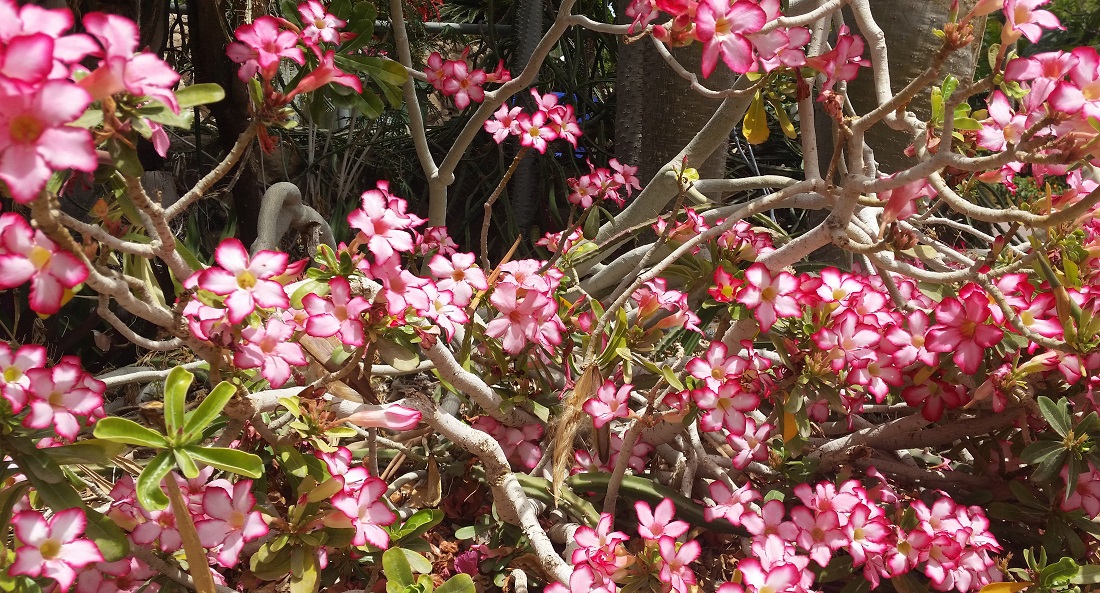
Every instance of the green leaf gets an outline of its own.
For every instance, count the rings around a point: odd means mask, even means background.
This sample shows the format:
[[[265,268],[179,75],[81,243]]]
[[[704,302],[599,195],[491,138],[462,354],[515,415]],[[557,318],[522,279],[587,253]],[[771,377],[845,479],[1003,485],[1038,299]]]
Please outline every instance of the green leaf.
[[[143,176],[144,171],[137,154],[136,149],[117,139],[112,139],[107,144],[108,153],[110,157],[111,161],[119,172],[126,176],[135,178]],[[133,221],[140,224],[140,219]]]
[[[186,129],[191,128],[194,122],[194,116],[192,111],[185,110],[178,114],[174,113],[170,108],[159,102],[153,102],[134,110],[140,117],[160,124],[178,128]]]
[[[1065,451],[1064,444],[1060,442],[1045,440],[1034,442],[1027,446],[1021,453],[1021,460],[1028,465],[1036,465],[1052,455]]]
[[[161,449],[169,447],[168,441],[159,433],[128,419],[116,417],[108,417],[100,420],[96,423],[93,433],[96,438],[131,445]]]
[[[164,416],[168,439],[172,442],[178,444],[183,444],[180,439],[182,430],[185,423],[184,419],[187,393],[195,375],[178,365],[170,371],[165,381],[164,394]]]
[[[374,25],[377,14],[376,8],[369,2],[358,2],[354,4],[350,18],[346,19],[348,23],[346,31],[358,35],[342,46],[338,52],[342,55],[348,55],[365,46],[370,42],[373,35]]]
[[[444,515],[441,511],[434,509],[421,509],[408,518],[401,526],[395,536],[397,540],[419,537],[444,520]]]
[[[174,457],[168,449],[161,452],[148,463],[138,477],[136,484],[136,492],[139,503],[147,510],[161,510],[167,508],[169,501],[161,487],[161,482],[175,466]]]
[[[261,459],[255,454],[228,448],[188,446],[184,448],[195,460],[221,470],[246,476],[254,479],[262,476],[264,472],[264,467]]]
[[[1076,490],[1080,476],[1088,473],[1088,466],[1087,462],[1076,454],[1070,453],[1068,461],[1068,470],[1066,478],[1066,483],[1064,501],[1068,502],[1071,497]]]
[[[1061,453],[1047,457],[1041,462],[1037,466],[1032,476],[1033,480],[1040,482],[1045,482],[1054,478],[1066,464],[1067,458],[1070,454],[1064,450]]]
[[[318,590],[319,578],[319,571],[313,549],[305,550],[301,548],[295,548],[291,554],[292,577],[289,583],[290,593],[313,593]],[[300,563],[296,566],[295,560],[300,558]],[[295,552],[302,552],[296,555]]]
[[[437,588],[434,593],[475,593],[476,589],[470,575],[465,573],[460,573],[453,576]]]
[[[415,583],[411,566],[407,557],[399,548],[390,548],[383,553],[382,562],[383,571],[387,580],[387,593],[403,593],[405,588]]]
[[[403,553],[413,572],[419,574],[428,574],[432,572],[432,563],[420,554],[406,548],[398,547],[397,550]]]
[[[1051,588],[1063,585],[1070,581],[1073,577],[1077,575],[1079,568],[1072,558],[1064,557],[1057,562],[1044,567],[1039,574],[1039,582],[1045,588]]]
[[[1083,566],[1080,566],[1078,572],[1070,580],[1071,583],[1081,585],[1085,585],[1100,584],[1100,566],[1092,565],[1087,565]]]
[[[181,471],[186,479],[190,480],[198,477],[200,472],[198,467],[191,455],[185,449],[171,449],[177,466]]]
[[[225,98],[225,92],[220,86],[214,83],[203,83],[192,85],[176,91],[175,94],[181,110],[201,105],[207,105],[213,103],[219,102]]]
[[[113,458],[126,452],[126,444],[98,439],[89,439],[72,444],[42,449],[44,453],[59,465],[80,464],[89,464],[106,466],[113,464]]]
[[[226,381],[222,381],[212,390],[194,410],[185,415],[185,421],[181,444],[190,444],[200,438],[203,431],[220,413],[236,392],[236,388],[230,383]]]
[[[1071,430],[1071,419],[1068,410],[1068,400],[1062,398],[1057,404],[1052,400],[1045,396],[1039,396],[1037,399],[1040,410],[1043,417],[1058,434],[1063,437],[1067,436]]]

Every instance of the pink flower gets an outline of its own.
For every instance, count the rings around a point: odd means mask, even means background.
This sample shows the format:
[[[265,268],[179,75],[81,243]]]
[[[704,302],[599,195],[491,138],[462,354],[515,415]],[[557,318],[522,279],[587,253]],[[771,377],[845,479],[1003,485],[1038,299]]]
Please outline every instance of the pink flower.
[[[27,403],[29,396],[27,392],[30,386],[30,378],[26,373],[32,369],[45,367],[47,357],[45,348],[38,345],[25,345],[14,351],[6,342],[0,342],[0,376],[3,382],[0,386],[0,395],[10,403],[12,413],[18,414]]]
[[[301,34],[303,39],[314,45],[324,42],[335,44],[339,43],[340,39],[339,29],[345,26],[346,22],[327,12],[318,0],[308,0],[298,6],[299,14],[306,25]]]
[[[178,114],[180,109],[173,91],[181,76],[154,53],[135,53],[139,42],[138,27],[133,21],[117,15],[94,12],[84,15],[83,22],[88,32],[94,36],[104,48],[105,54],[99,67],[80,81],[80,85],[90,92],[94,101],[124,91],[137,97],[146,96],[159,101]]]
[[[747,418],[743,434],[739,435],[731,432],[727,437],[727,442],[733,449],[734,455],[731,461],[734,468],[740,470],[746,469],[751,461],[764,462],[768,457],[768,450],[767,441],[774,427],[766,422],[758,427],[756,421],[752,418]]]
[[[812,68],[824,74],[826,78],[822,91],[827,91],[832,89],[839,80],[850,81],[856,78],[859,67],[871,65],[861,57],[864,49],[864,40],[858,35],[851,35],[847,25],[842,25],[839,31],[835,47],[825,54],[806,58],[806,64]]]
[[[75,357],[64,357],[60,363],[50,368],[33,368],[26,371],[29,382],[27,390],[30,413],[22,420],[25,427],[38,429],[51,428],[60,436],[74,441],[79,432],[81,423],[76,416],[92,416],[103,404],[102,395],[106,388],[105,384],[86,374]]]
[[[480,416],[471,424],[474,428],[492,435],[498,442],[511,463],[518,464],[529,469],[536,467],[542,456],[542,449],[539,444],[545,430],[538,424],[529,424],[518,427],[511,427],[501,424],[489,416]]]
[[[430,84],[437,90],[442,91],[444,83],[447,79],[448,75],[446,66],[439,52],[432,52],[429,57],[426,63],[425,73]]]
[[[294,32],[282,29],[277,18],[265,15],[258,18],[251,24],[240,25],[234,33],[239,41],[230,43],[226,49],[226,53],[233,61],[242,65],[238,75],[244,82],[259,73],[264,80],[268,81],[272,79],[278,70],[280,58],[288,58],[300,65],[305,63],[305,56],[301,49],[297,47],[299,37]]]
[[[988,110],[990,118],[982,122],[983,128],[978,131],[977,144],[982,147],[994,151],[1004,150],[1008,143],[1016,144],[1020,142],[1024,133],[1028,127],[1027,117],[1023,114],[1014,113],[1007,97],[999,90],[995,90],[987,100]]]
[[[582,525],[576,530],[574,537],[577,547],[572,554],[571,560],[574,565],[585,563],[589,564],[598,575],[610,578],[631,561],[630,557],[620,554],[621,544],[629,540],[629,536],[620,531],[610,532],[613,520],[609,514],[603,513],[600,518],[595,529]]]
[[[485,121],[483,125],[485,131],[493,135],[494,140],[499,144],[510,135],[518,135],[522,132],[519,127],[517,118],[522,112],[522,108],[517,106],[509,109],[507,105],[503,105],[494,113],[494,117]]]
[[[65,125],[80,117],[92,100],[86,91],[71,83],[60,80],[50,80],[43,83],[37,92],[18,92],[0,91],[0,177],[6,184],[13,198],[20,203],[28,203],[37,197],[53,171],[68,169],[91,172],[97,168],[98,164],[91,135],[87,130]]]
[[[449,76],[444,80],[442,90],[445,95],[452,96],[456,106],[461,109],[468,107],[471,101],[481,103],[484,99],[484,91],[481,86],[486,82],[486,73],[479,68],[469,72],[469,65],[464,61],[453,61]]]
[[[14,563],[8,569],[12,575],[22,575],[34,578],[44,577],[54,579],[61,591],[67,591],[75,581],[76,571],[90,564],[104,560],[95,544],[88,540],[80,538],[85,529],[87,520],[82,508],[71,508],[56,512],[48,521],[37,511],[21,511],[12,518],[15,535],[23,545],[16,550]]]
[[[761,499],[761,495],[747,482],[736,490],[732,490],[719,479],[710,484],[709,491],[710,497],[716,504],[704,508],[704,517],[706,521],[712,521],[720,517],[725,519],[735,526],[742,524],[742,518],[749,510],[749,505],[752,501]]]
[[[764,264],[754,263],[745,272],[745,283],[738,292],[737,301],[753,311],[760,325],[761,331],[765,332],[769,330],[778,318],[797,317],[801,315],[801,308],[794,295],[798,288],[797,278],[786,272],[780,272],[773,276]]]
[[[303,307],[310,314],[305,326],[307,334],[317,337],[328,337],[339,334],[341,341],[345,344],[361,347],[364,343],[364,330],[361,317],[363,312],[371,307],[370,303],[362,297],[350,297],[350,284],[346,278],[338,276],[330,279],[330,293],[327,299],[313,293],[307,294],[302,300]]]
[[[78,593],[136,593],[140,590],[150,593],[156,593],[160,590],[158,583],[148,582],[158,574],[141,561],[135,558],[125,558],[111,563],[101,562],[89,565],[79,573],[74,591]]]
[[[740,435],[744,434],[746,427],[745,413],[754,410],[759,406],[760,400],[759,396],[742,390],[739,383],[731,382],[725,382],[719,386],[717,390],[705,387],[691,391],[692,397],[703,414],[700,420],[700,429],[706,431],[717,431],[724,427],[733,434]]]
[[[608,380],[598,389],[595,397],[586,401],[583,406],[584,411],[592,417],[595,428],[599,428],[616,418],[627,418],[630,412],[629,405],[629,395],[633,388],[632,384],[625,384],[616,390],[615,382]]]
[[[541,154],[545,153],[548,142],[558,138],[551,126],[547,125],[547,116],[545,111],[539,111],[531,115],[522,112],[516,118],[516,124],[520,130],[521,146],[532,147]]]
[[[348,416],[344,421],[362,427],[384,428],[394,430],[410,430],[418,425],[422,417],[420,412],[400,405],[392,404],[375,405],[363,404],[358,407],[357,411]]]
[[[666,537],[677,538],[687,532],[689,524],[683,521],[673,521],[675,507],[672,499],[666,498],[657,505],[656,509],[651,509],[650,505],[643,501],[637,501],[634,506],[639,522],[638,534],[646,540],[657,541]]]
[[[1055,29],[1063,29],[1057,17],[1052,12],[1037,9],[1050,1],[1048,0],[1004,0],[1004,11],[1006,22],[1002,30],[1002,43],[1007,44],[1013,43],[1022,36],[1026,36],[1030,42],[1034,43],[1038,41],[1042,33],[1042,28]]]
[[[982,293],[977,291],[969,294],[962,300],[952,297],[945,298],[936,308],[936,324],[929,330],[926,343],[928,351],[944,353],[953,352],[952,359],[964,374],[975,374],[984,358],[985,349],[990,348],[1000,342],[1004,333],[1001,329],[986,323],[991,315],[988,298]]]
[[[747,593],[793,593],[798,590],[801,579],[800,570],[793,564],[786,563],[773,566],[766,570],[757,558],[746,558],[739,561],[737,567],[742,576],[742,581]]]
[[[675,539],[667,535],[660,538],[658,545],[660,556],[663,562],[659,575],[662,582],[668,584],[676,593],[686,593],[690,590],[688,586],[696,583],[695,573],[688,566],[700,556],[701,547],[698,541],[692,540],[677,547]]]
[[[264,250],[250,258],[242,243],[237,238],[229,238],[222,241],[215,252],[215,258],[221,268],[213,267],[199,273],[198,286],[215,294],[227,297],[225,303],[229,312],[230,323],[240,323],[259,306],[266,308],[289,308],[289,301],[283,285],[271,279],[284,273],[287,266],[288,254]]]
[[[40,230],[32,229],[25,219],[15,213],[3,213],[0,218],[0,289],[10,289],[30,281],[31,285],[29,303],[32,310],[43,315],[55,314],[72,295],[71,289],[85,281],[89,271],[79,259],[59,247]]]
[[[236,566],[245,543],[260,538],[268,533],[268,528],[259,511],[253,511],[255,504],[255,498],[251,492],[252,480],[245,479],[233,484],[231,492],[221,487],[211,486],[206,489],[202,497],[202,510],[208,518],[197,522],[196,526],[202,546],[210,549],[220,546],[216,558],[224,566],[230,568]]]
[[[832,510],[816,512],[806,506],[796,506],[791,511],[792,522],[800,529],[795,542],[809,553],[811,559],[822,567],[827,566],[832,556],[832,552],[843,547],[847,540],[840,526],[839,514]]]
[[[360,231],[359,240],[365,243],[377,262],[388,258],[395,253],[412,251],[414,245],[412,235],[406,230],[420,225],[424,221],[413,215],[406,215],[404,201],[389,194],[387,181],[379,181],[376,189],[366,191],[362,194],[361,207],[350,213],[347,218],[349,225]]]
[[[455,253],[449,259],[442,255],[436,255],[429,261],[429,267],[433,275],[437,278],[436,287],[440,290],[450,291],[452,295],[454,304],[460,307],[465,307],[470,303],[475,290],[482,291],[489,289],[484,272],[475,263],[475,256],[471,253]]]
[[[309,364],[299,343],[289,341],[294,330],[277,317],[270,317],[265,326],[255,328],[249,327],[242,330],[241,335],[245,342],[241,343],[234,355],[234,365],[242,369],[261,368],[261,375],[275,388],[279,388],[289,380],[292,366],[302,366]]]
[[[458,327],[467,323],[469,319],[464,309],[454,302],[452,292],[445,290],[440,290],[436,284],[428,282],[421,289],[427,302],[427,306],[417,311],[419,315],[431,321],[441,329],[446,337],[454,337]]]
[[[357,495],[340,492],[332,500],[332,506],[350,520],[355,530],[353,545],[360,546],[368,543],[377,548],[384,549],[389,546],[389,535],[382,527],[393,523],[398,518],[381,499],[387,488],[387,484],[377,477],[369,476],[364,482]]]
[[[749,71],[754,64],[752,45],[745,36],[760,30],[766,22],[766,14],[760,6],[753,2],[739,0],[732,2],[725,0],[702,0],[699,4],[695,15],[696,33],[703,44],[702,73],[705,78],[713,72],[719,56],[733,72],[741,74]]]

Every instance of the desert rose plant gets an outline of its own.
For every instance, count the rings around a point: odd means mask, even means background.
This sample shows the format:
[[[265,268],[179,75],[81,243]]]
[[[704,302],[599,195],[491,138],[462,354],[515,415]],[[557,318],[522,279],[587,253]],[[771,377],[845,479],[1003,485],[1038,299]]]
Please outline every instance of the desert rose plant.
[[[179,86],[181,76],[158,57],[138,50],[138,27],[116,14],[74,14],[0,0],[0,289],[42,318],[91,302],[110,329],[166,364],[91,375],[78,358],[48,343],[0,344],[0,591],[360,591],[468,593],[491,587],[562,592],[799,593],[822,591],[1070,592],[1100,582],[1100,422],[1094,390],[1100,386],[1100,184],[1100,55],[1091,47],[1021,56],[1017,45],[1061,26],[1042,0],[980,0],[938,24],[939,49],[913,81],[891,82],[885,39],[868,0],[632,0],[625,24],[597,23],[563,0],[530,61],[516,74],[461,49],[414,53],[400,0],[388,4],[391,59],[374,50],[375,5],[348,1],[289,3],[240,27],[226,51],[249,90],[251,123],[218,165],[171,205],[146,190],[135,148],[140,136],[166,155],[171,127],[188,127],[187,109],[223,98],[214,85]],[[417,212],[386,178],[361,188],[342,238],[284,182],[267,189],[264,206],[286,204],[291,221],[264,218],[256,245],[224,238],[206,263],[185,247],[174,223],[238,165],[253,143],[270,152],[300,117],[332,103],[374,118],[388,108],[401,109],[429,187],[425,210]],[[722,100],[710,122],[649,181],[630,163],[579,150],[586,128],[571,97],[532,87],[547,57],[572,27],[648,44],[697,92]],[[490,253],[487,240],[492,206],[523,158],[573,158],[587,158],[568,181],[569,225],[525,246],[542,259]],[[461,250],[447,230],[448,192],[474,140],[490,137],[515,158],[487,203],[479,253]],[[767,139],[770,118],[801,144],[800,174],[706,179],[696,169],[732,132],[755,144]],[[444,153],[429,145],[422,100],[435,93],[463,112],[464,126]],[[973,50],[986,17],[1000,30],[984,76],[970,81],[944,73],[948,56]],[[908,166],[884,171],[865,140],[885,127],[908,134]],[[821,212],[819,225],[792,238],[755,225],[758,214],[790,209]],[[322,241],[310,258],[296,261],[277,246],[290,227],[313,225]],[[89,188],[122,218],[88,217],[62,207],[62,197]],[[135,384],[148,384],[157,416],[126,416],[115,403]],[[863,75],[873,80],[875,105],[857,113],[847,85]],[[150,274],[135,274],[134,260],[163,268],[177,293],[167,302]],[[830,245],[851,255],[845,269],[815,263],[815,252]],[[702,61],[684,66],[668,49],[699,43]],[[797,90],[786,106],[766,97],[780,85]],[[740,77],[726,89],[713,82],[727,68]],[[908,110],[918,98],[931,102],[931,117]],[[818,139],[835,138],[833,154],[822,158]]]

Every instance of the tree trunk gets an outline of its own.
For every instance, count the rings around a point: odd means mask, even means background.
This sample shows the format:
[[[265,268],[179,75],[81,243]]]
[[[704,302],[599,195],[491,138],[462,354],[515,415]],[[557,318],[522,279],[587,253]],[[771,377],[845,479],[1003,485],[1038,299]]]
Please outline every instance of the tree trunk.
[[[942,29],[948,17],[952,0],[871,0],[872,12],[886,39],[892,90],[897,92],[923,72],[941,45],[941,40],[933,34],[933,29]],[[879,125],[865,139],[872,149],[883,173],[890,173],[912,166],[916,161],[905,156],[904,150],[913,140],[908,134]],[[941,73],[940,81],[950,73],[965,83],[973,78],[977,62],[985,18],[975,21],[975,34],[978,40],[968,48],[956,52],[949,57]],[[870,70],[864,69],[860,76],[848,84],[848,94],[857,113],[865,113],[873,109],[876,105]],[[931,117],[930,92],[926,91],[919,94],[907,107],[925,122]],[[959,14],[965,14],[976,4],[977,0],[961,0]],[[846,13],[846,20],[855,31],[854,20]]]
[[[196,82],[210,82],[219,84],[225,91],[226,99],[209,106],[218,128],[218,144],[227,153],[242,132],[248,127],[250,119],[248,111],[249,101],[247,89],[237,76],[237,66],[226,57],[225,49],[231,38],[224,25],[225,8],[220,0],[192,0],[195,4],[191,22],[192,60],[195,66]],[[238,179],[232,189],[232,200],[238,225],[238,238],[246,245],[251,245],[257,237],[257,219],[260,208],[262,193],[254,168],[243,159],[237,166],[241,168]]]
[[[691,89],[691,85],[669,67],[647,39],[628,44],[620,37],[618,46],[616,88],[615,152],[618,160],[638,167],[638,177],[644,186],[658,171],[687,144],[711,117],[721,101],[703,97]],[[727,148],[726,143],[704,163],[687,163],[699,171],[701,178],[725,178]],[[691,47],[672,50],[673,54],[685,68],[699,75],[701,59],[701,45],[694,43]],[[730,88],[735,78],[732,72],[721,63],[709,78],[703,81],[708,87],[717,90]]]

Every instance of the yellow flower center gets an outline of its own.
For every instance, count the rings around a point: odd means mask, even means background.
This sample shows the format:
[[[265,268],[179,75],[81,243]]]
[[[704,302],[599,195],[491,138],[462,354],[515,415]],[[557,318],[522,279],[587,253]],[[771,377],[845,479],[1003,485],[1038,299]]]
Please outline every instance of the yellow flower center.
[[[237,280],[239,287],[246,290],[251,289],[256,285],[257,281],[256,277],[250,271],[243,271],[237,276]]]
[[[3,378],[6,383],[12,383],[19,380],[23,375],[22,371],[18,368],[13,366],[9,367],[3,371]]]
[[[235,530],[240,530],[244,525],[246,521],[246,515],[239,511],[233,511],[230,515],[228,522],[229,526]]]
[[[778,295],[778,291],[773,287],[769,286],[762,291],[762,300],[767,301],[774,301]]]
[[[24,114],[16,117],[10,121],[9,128],[9,134],[13,141],[18,143],[31,144],[36,142],[44,130],[41,122],[33,116],[28,114]]]
[[[42,270],[48,265],[52,257],[51,251],[39,246],[35,246],[30,249],[28,256],[28,259],[37,270]]]
[[[39,548],[40,555],[46,560],[50,560],[57,557],[61,550],[61,545],[58,541],[51,539],[47,539]]]

